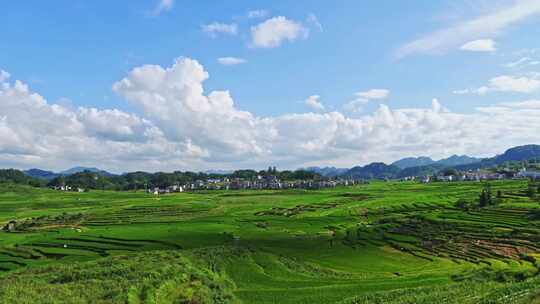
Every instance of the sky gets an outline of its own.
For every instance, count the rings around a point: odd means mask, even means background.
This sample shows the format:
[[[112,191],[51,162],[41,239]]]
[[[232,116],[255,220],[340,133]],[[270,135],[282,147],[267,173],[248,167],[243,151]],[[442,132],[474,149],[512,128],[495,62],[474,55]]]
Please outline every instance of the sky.
[[[540,0],[365,1],[347,0],[198,1],[164,0],[133,1],[77,0],[49,1],[25,0],[0,3],[0,112],[0,167],[60,170],[79,165],[97,167],[117,173],[138,170],[157,171],[265,168],[271,165],[283,169],[317,166],[349,167],[378,161],[389,162],[408,156],[427,156],[437,159],[456,154],[480,157],[493,156],[515,145],[540,144]]]

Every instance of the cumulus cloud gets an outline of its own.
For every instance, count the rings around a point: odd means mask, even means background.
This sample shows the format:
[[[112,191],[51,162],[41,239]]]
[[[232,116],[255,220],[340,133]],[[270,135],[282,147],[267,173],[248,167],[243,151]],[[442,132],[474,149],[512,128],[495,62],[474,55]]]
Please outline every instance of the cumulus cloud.
[[[233,35],[231,36],[237,35],[238,31],[238,27],[236,23],[229,24],[216,22],[212,22],[214,23],[203,25],[202,28],[203,32],[207,33],[210,36],[215,38],[216,37],[220,34],[229,35]]]
[[[242,58],[234,57],[221,57],[217,59],[220,64],[229,66],[232,65],[236,65],[246,63],[246,60]]]
[[[113,90],[135,105],[140,107],[148,117],[152,121],[161,129],[170,140],[177,141],[189,141],[198,146],[207,148],[212,159],[221,159],[241,157],[251,157],[265,152],[267,148],[264,142],[259,141],[259,135],[270,136],[268,129],[263,127],[255,128],[258,124],[265,126],[250,113],[236,109],[232,97],[228,91],[214,91],[206,95],[202,85],[209,75],[197,61],[186,58],[179,58],[170,68],[165,68],[155,65],[146,65],[135,69],[129,73],[128,77],[114,84]]]
[[[493,40],[489,39],[479,39],[481,40],[476,40],[468,42],[464,44],[460,47],[460,50],[466,51],[479,52],[495,52],[496,50],[495,43]]]
[[[4,83],[0,88],[0,135],[2,139],[0,146],[0,163],[21,167],[38,166],[54,169],[61,169],[76,164],[99,165],[120,171],[127,168],[134,168],[137,161],[140,165],[152,155],[174,162],[174,158],[183,153],[188,153],[189,142],[170,142],[165,139],[162,132],[149,121],[135,115],[116,110],[101,110],[83,107],[73,109],[57,104],[50,104],[40,95],[30,90],[28,86],[17,79],[14,83]]]
[[[322,111],[326,108],[324,106],[320,100],[320,96],[318,95],[312,95],[306,99],[304,103],[313,110]]]
[[[210,75],[198,61],[187,58],[178,58],[171,66],[145,65],[135,68],[113,85],[113,90],[138,109],[138,115],[114,109],[97,109],[90,107],[70,108],[48,102],[20,81],[4,82],[0,88],[0,164],[18,167],[40,167],[60,169],[77,164],[101,167],[119,172],[130,170],[169,171],[191,169],[263,167],[273,164],[291,168],[314,164],[349,166],[376,161],[388,161],[412,154],[440,157],[452,154],[491,155],[514,145],[540,142],[540,133],[530,131],[540,129],[540,102],[535,100],[518,101],[481,108],[466,114],[449,111],[436,100],[424,108],[393,109],[381,103],[373,113],[354,118],[337,111],[318,113],[294,113],[276,116],[258,116],[237,108],[229,91],[204,91],[204,83]],[[382,99],[386,94],[365,93],[358,96]],[[312,100],[319,102],[319,97],[312,96]]]
[[[523,76],[523,77],[510,76],[506,75],[495,77],[489,80],[489,84],[475,89],[469,89],[457,90],[452,93],[457,94],[470,94],[485,95],[491,92],[503,92],[526,93],[532,93],[538,91],[540,88],[540,80]]]
[[[251,27],[251,46],[257,48],[272,48],[279,47],[285,41],[293,42],[300,38],[306,38],[309,34],[309,30],[304,27],[302,23],[288,19],[282,16],[278,16],[267,20],[255,26]]]
[[[536,0],[521,0],[513,2],[509,5],[496,8],[487,13],[481,14],[471,19],[461,21],[448,27],[444,28],[428,34],[420,38],[407,43],[403,45],[396,51],[395,55],[399,58],[415,54],[427,54],[440,53],[449,49],[453,49],[469,41],[480,39],[487,37],[491,38],[502,33],[505,28],[518,23],[526,19],[540,14],[540,1]]]

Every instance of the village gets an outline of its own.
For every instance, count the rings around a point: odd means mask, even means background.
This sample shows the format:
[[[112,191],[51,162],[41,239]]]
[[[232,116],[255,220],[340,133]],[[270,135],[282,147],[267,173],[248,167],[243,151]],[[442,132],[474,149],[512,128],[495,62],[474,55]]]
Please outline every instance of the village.
[[[224,190],[274,190],[295,189],[316,190],[320,189],[350,186],[367,183],[371,180],[410,182],[426,183],[443,182],[477,182],[510,179],[540,179],[540,170],[523,168],[514,170],[508,169],[495,170],[491,169],[484,169],[461,171],[449,168],[430,175],[409,176],[398,178],[361,178],[347,175],[327,177],[312,173],[307,176],[302,176],[291,179],[281,177],[278,171],[264,172],[246,177],[240,177],[233,175],[224,175],[202,176],[182,181],[173,181],[157,183],[150,181],[146,182],[134,190],[144,189],[145,192],[156,195],[171,193],[201,191]],[[54,185],[49,185],[52,190],[71,192],[85,192],[95,188],[89,188],[80,184],[63,183]],[[95,173],[94,179],[99,178]]]
[[[506,174],[496,173],[477,173],[467,172],[467,173],[452,175],[440,175],[417,177],[414,176],[403,178],[402,181],[410,181],[417,180],[422,183],[441,182],[448,182],[471,181],[479,181],[500,180],[509,178]]]
[[[296,189],[316,190],[327,188],[334,188],[340,186],[350,186],[368,183],[368,180],[341,177],[329,178],[321,177],[321,180],[307,180],[285,181],[280,180],[277,176],[271,175],[263,176],[259,175],[254,179],[232,178],[227,177],[219,178],[210,178],[206,180],[196,180],[196,182],[179,185],[172,185],[165,188],[154,187],[145,191],[156,195],[168,193],[207,190],[273,190]],[[524,168],[517,172],[506,171],[502,173],[481,171],[481,170],[466,172],[457,172],[457,174],[451,175],[416,176],[406,177],[399,180],[401,181],[417,181],[422,183],[443,182],[461,182],[468,181],[475,182],[495,180],[514,179],[540,179],[540,171],[528,170]],[[385,179],[385,181],[390,181],[390,179]]]
[[[416,176],[407,177],[400,180],[404,181],[412,181],[417,180],[422,183],[439,182],[449,182],[472,181],[477,181],[475,182],[484,181],[510,179],[540,179],[540,171],[526,169],[525,167],[516,172],[511,170],[504,170],[500,172],[492,172],[480,170],[464,172],[455,172],[458,174],[450,174],[446,175],[440,174],[432,176],[414,177]]]
[[[326,188],[334,188],[340,186],[349,186],[364,183],[364,181],[346,178],[311,180],[282,181],[277,176],[271,175],[264,176],[258,175],[255,179],[235,178],[224,177],[222,178],[210,178],[206,180],[196,180],[196,182],[179,185],[172,185],[165,188],[154,187],[145,191],[156,195],[168,193],[191,191],[210,190],[270,190],[299,189],[314,190]]]

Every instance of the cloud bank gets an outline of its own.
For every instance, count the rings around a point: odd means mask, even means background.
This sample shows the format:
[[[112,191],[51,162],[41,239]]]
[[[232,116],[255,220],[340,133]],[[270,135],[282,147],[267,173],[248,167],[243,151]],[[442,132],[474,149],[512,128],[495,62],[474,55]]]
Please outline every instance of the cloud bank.
[[[540,142],[540,133],[531,131],[540,129],[540,102],[533,100],[502,104],[481,108],[469,114],[450,112],[435,99],[427,108],[392,109],[383,103],[371,114],[353,118],[344,113],[336,111],[320,113],[293,113],[276,116],[259,116],[237,108],[229,91],[204,91],[204,83],[210,75],[198,61],[188,58],[178,58],[171,66],[145,65],[133,69],[122,79],[113,84],[113,90],[137,108],[137,114],[124,112],[116,109],[98,109],[90,107],[71,108],[51,103],[19,80],[11,81],[5,75],[0,85],[0,165],[4,167],[62,169],[76,164],[97,166],[118,172],[133,170],[202,170],[212,168],[265,168],[271,163],[287,169],[316,164],[349,166],[376,161],[390,161],[406,155],[427,155],[437,157],[455,154],[490,155],[514,145]],[[370,97],[384,97],[382,92],[371,91]]]

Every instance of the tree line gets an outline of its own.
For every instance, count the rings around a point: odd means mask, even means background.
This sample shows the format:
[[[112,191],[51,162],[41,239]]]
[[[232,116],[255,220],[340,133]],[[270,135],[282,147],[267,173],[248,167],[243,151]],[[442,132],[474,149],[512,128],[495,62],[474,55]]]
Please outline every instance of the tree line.
[[[220,179],[227,178],[232,179],[239,178],[249,180],[253,180],[259,177],[266,178],[269,176],[274,176],[282,181],[305,180],[318,180],[322,178],[319,174],[303,170],[289,171],[278,171],[275,167],[271,167],[267,170],[237,170],[230,174],[218,174],[195,172],[188,172],[176,171],[171,173],[161,172],[151,173],[139,171],[127,173],[120,175],[109,175],[88,171],[79,172],[69,175],[61,175],[49,181],[44,179],[30,177],[20,170],[12,169],[0,169],[0,183],[8,183],[28,185],[36,187],[53,187],[68,186],[74,188],[101,190],[136,190],[153,188],[157,187],[164,188],[174,185],[180,185],[193,183],[199,180],[206,181],[210,179]]]

